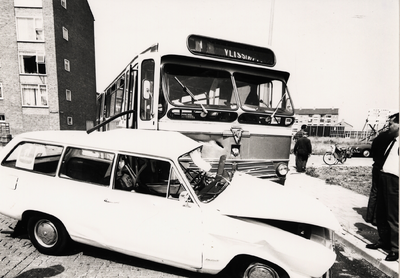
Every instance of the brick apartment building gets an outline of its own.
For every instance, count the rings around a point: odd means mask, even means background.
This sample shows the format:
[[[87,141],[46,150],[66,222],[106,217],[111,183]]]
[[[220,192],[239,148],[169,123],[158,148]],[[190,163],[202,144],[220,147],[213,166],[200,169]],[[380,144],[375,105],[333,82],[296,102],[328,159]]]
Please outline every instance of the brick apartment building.
[[[0,55],[0,124],[9,124],[9,132],[14,135],[24,132],[38,130],[84,130],[94,125],[96,109],[95,47],[94,32],[94,18],[87,0],[0,0],[1,11],[0,20]]]

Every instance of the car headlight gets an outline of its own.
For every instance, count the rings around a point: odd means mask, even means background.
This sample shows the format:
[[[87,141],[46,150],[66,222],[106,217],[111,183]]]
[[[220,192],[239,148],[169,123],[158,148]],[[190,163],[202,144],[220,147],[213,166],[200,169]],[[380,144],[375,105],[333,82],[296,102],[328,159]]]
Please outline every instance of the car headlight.
[[[281,163],[277,166],[276,171],[277,175],[280,176],[286,176],[286,175],[288,172],[288,168],[287,164],[283,163]]]
[[[310,239],[310,240],[320,244],[328,248],[329,249],[333,250],[334,246],[334,233],[333,231],[326,228],[325,228],[314,226],[313,229]]]

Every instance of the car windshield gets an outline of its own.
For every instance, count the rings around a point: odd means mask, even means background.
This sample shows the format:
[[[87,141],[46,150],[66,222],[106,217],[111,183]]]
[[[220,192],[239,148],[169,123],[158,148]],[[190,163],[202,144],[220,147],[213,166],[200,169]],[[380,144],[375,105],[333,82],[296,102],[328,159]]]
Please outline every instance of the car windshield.
[[[200,201],[206,203],[207,203],[213,200],[226,189],[229,185],[232,178],[232,173],[227,172],[224,168],[226,156],[221,156],[217,170],[212,168],[211,164],[204,160],[201,156],[201,147],[180,157],[179,160],[180,165],[191,185]]]

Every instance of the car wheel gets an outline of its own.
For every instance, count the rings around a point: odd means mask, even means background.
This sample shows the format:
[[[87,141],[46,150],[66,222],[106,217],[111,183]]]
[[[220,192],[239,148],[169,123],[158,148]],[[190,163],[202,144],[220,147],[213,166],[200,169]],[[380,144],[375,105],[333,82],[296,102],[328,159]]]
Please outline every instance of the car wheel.
[[[256,262],[248,265],[243,274],[243,278],[278,278],[280,277],[278,273],[271,267],[267,265],[260,263]]]
[[[370,157],[371,153],[369,149],[365,149],[362,151],[362,155],[365,157]]]
[[[287,277],[286,273],[281,269],[277,265],[269,264],[258,259],[253,257],[249,257],[245,258],[241,258],[237,258],[231,262],[227,270],[229,271],[227,277],[244,278],[254,278],[258,277],[265,278],[276,278]]]
[[[28,222],[28,234],[30,239],[32,243],[38,251],[44,254],[50,255],[54,255],[61,254],[65,250],[70,238],[63,224],[57,219],[51,216],[43,214],[44,215],[36,215],[30,218]]]

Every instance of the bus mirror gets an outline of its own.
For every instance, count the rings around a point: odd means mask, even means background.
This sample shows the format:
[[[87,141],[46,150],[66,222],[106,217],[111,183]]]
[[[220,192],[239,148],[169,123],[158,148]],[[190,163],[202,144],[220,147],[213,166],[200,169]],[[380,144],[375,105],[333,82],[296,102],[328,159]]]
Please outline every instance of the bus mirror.
[[[151,98],[152,94],[152,85],[150,81],[148,80],[144,80],[143,83],[143,89],[142,87],[143,94],[143,98],[147,100]]]

